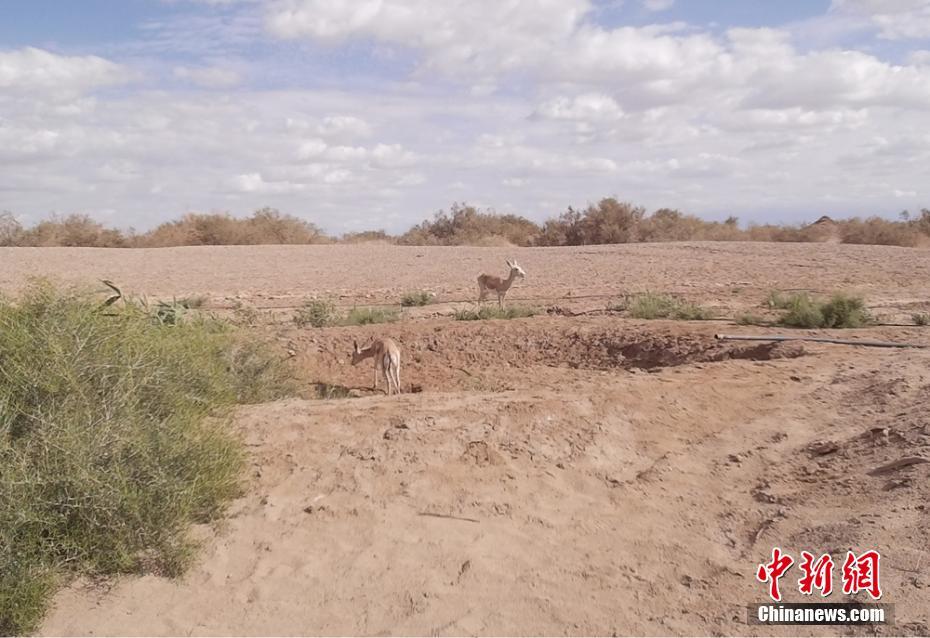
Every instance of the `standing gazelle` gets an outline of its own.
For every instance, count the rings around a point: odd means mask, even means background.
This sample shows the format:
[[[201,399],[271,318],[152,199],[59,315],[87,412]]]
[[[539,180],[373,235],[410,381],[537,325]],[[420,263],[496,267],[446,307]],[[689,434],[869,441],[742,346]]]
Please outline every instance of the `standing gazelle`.
[[[381,371],[387,385],[387,394],[391,395],[392,385],[398,395],[400,391],[400,351],[396,343],[391,338],[374,339],[370,345],[363,349],[359,348],[357,341],[353,341],[354,350],[352,354],[352,366],[365,359],[374,358],[374,390],[378,389],[378,372]]]
[[[508,260],[506,263],[510,270],[509,275],[507,279],[492,275],[482,274],[477,278],[479,289],[479,302],[484,301],[489,292],[493,290],[497,294],[500,308],[503,309],[503,299],[517,277],[523,279],[526,275],[525,271],[519,266],[515,260]]]

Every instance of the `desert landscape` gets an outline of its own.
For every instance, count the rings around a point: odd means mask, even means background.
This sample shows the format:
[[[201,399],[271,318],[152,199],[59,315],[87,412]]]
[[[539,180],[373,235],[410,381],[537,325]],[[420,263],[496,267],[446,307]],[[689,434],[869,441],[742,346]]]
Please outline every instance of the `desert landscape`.
[[[930,259],[922,249],[869,246],[707,242],[551,248],[408,247],[381,245],[268,246],[138,249],[0,248],[0,290],[13,295],[34,275],[96,289],[103,278],[153,300],[200,296],[203,311],[234,318],[248,309],[248,327],[272,338],[299,378],[300,396],[237,409],[232,423],[249,451],[244,491],[221,522],[192,529],[202,546],[192,570],[176,580],[155,574],[77,580],[58,592],[41,628],[42,635],[544,635],[831,634],[833,627],[764,628],[748,624],[746,605],[765,601],[767,591],[754,574],[776,545],[790,552],[830,553],[840,565],[847,550],[881,552],[882,601],[895,604],[895,625],[841,629],[845,633],[927,634],[930,630],[927,482],[930,463],[881,469],[904,458],[930,458],[930,349],[861,347],[808,342],[724,341],[714,335],[791,335],[883,340],[929,346],[928,328],[913,325],[910,316],[930,311]],[[879,325],[855,330],[812,330],[736,325],[732,319],[743,313],[766,313],[765,298],[773,290],[862,294]],[[411,290],[430,291],[435,303],[403,310],[398,322],[363,326],[297,327],[292,314],[307,299],[332,299],[339,307],[394,305]],[[479,272],[504,274],[508,258],[516,258],[528,275],[507,294],[507,303],[536,307],[539,315],[512,320],[454,321],[453,311],[474,306]],[[616,300],[646,291],[668,293],[712,309],[715,319],[703,321],[641,320],[605,310]],[[389,397],[371,390],[371,361],[351,366],[352,342],[387,336],[402,348],[402,395]],[[801,601],[792,572],[782,581],[787,601]]]

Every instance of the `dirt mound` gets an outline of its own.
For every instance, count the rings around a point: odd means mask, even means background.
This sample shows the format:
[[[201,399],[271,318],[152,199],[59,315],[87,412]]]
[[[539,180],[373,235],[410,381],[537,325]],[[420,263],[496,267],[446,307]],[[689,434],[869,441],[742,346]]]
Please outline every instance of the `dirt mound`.
[[[746,605],[766,597],[754,571],[778,545],[798,559],[798,551],[830,552],[839,567],[847,549],[881,551],[884,601],[895,604],[896,633],[926,635],[928,622],[924,566],[929,544],[925,506],[929,464],[910,464],[873,476],[873,469],[927,453],[930,380],[928,353],[813,347],[816,356],[766,362],[784,352],[770,343],[731,348],[687,327],[646,327],[603,320],[583,323],[538,320],[436,330],[431,324],[385,327],[403,336],[412,380],[431,384],[469,348],[482,363],[495,360],[480,350],[511,341],[500,362],[471,368],[475,378],[494,368],[518,390],[492,393],[463,390],[324,401],[290,400],[242,409],[235,420],[250,451],[249,485],[220,529],[205,534],[204,552],[183,580],[126,577],[104,587],[75,585],[61,592],[42,631],[47,634],[246,635],[739,635],[772,634],[771,628],[746,625]],[[539,362],[558,361],[571,352],[583,366],[510,365],[519,349],[550,343],[555,353],[534,352]],[[328,348],[352,333],[326,330],[306,333]],[[623,362],[646,366],[700,360],[705,363],[658,366],[654,374],[626,374]],[[792,578],[782,580],[788,602],[802,602]],[[353,371],[370,384],[370,371],[343,367]],[[807,635],[826,635],[829,628],[810,628]]]
[[[751,344],[718,341],[710,331],[684,330],[680,326],[655,324],[637,325],[607,317],[584,319],[541,318],[498,322],[424,322],[414,328],[403,325],[327,329],[289,330],[285,339],[290,350],[300,353],[298,360],[306,379],[324,388],[339,387],[345,395],[349,386],[367,387],[371,382],[370,366],[351,367],[347,361],[353,339],[362,341],[387,333],[402,345],[404,378],[413,381],[423,390],[482,389],[475,386],[475,371],[537,369],[541,367],[604,371],[620,369],[655,371],[663,368],[741,359],[758,361],[801,356],[805,350],[798,344],[755,343]]]

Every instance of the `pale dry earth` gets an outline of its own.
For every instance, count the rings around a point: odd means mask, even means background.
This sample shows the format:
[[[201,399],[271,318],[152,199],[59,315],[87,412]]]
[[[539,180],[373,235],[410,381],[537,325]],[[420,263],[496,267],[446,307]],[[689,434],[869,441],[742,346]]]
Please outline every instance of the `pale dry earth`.
[[[160,249],[30,248],[0,248],[0,290],[16,290],[36,275],[81,285],[99,285],[101,279],[110,279],[127,292],[155,297],[208,295],[221,305],[239,301],[262,307],[297,306],[309,297],[329,297],[349,303],[397,303],[402,292],[421,289],[432,291],[442,300],[468,301],[476,297],[476,276],[483,271],[506,275],[505,259],[516,258],[530,276],[510,293],[512,298],[548,302],[573,298],[579,303],[602,306],[605,300],[630,292],[657,290],[698,298],[709,304],[752,305],[772,289],[844,290],[866,294],[872,304],[926,300],[930,291],[930,250],[894,247],[812,244],[702,242],[549,248],[404,247],[380,245],[257,246],[187,247]]]
[[[511,293],[547,309],[600,310],[611,299],[640,289],[679,293],[730,316],[739,311],[767,312],[761,303],[772,288],[860,292],[886,323],[906,323],[912,312],[930,312],[930,252],[900,248],[767,244],[668,244],[560,249],[415,248],[347,246],[164,249],[160,250],[0,249],[0,289],[17,290],[30,273],[88,285],[104,277],[151,298],[205,294],[216,312],[234,304],[274,308],[254,322],[290,352],[306,389],[302,397],[240,409],[234,421],[252,456],[245,492],[222,524],[194,531],[204,539],[200,560],[183,579],[122,576],[103,583],[76,582],[59,593],[41,631],[47,635],[395,635],[582,634],[733,635],[927,634],[930,630],[930,518],[926,509],[930,462],[870,475],[876,467],[907,457],[930,457],[930,350],[717,341],[714,333],[771,333],[775,329],[736,326],[725,320],[703,322],[637,321],[619,315],[543,316],[511,321],[455,322],[446,314],[451,305],[471,299],[474,276],[514,255],[530,275]],[[847,549],[881,551],[883,601],[896,604],[894,627],[777,629],[747,625],[746,604],[765,600],[765,589],[753,574],[775,545],[793,554],[830,552],[840,565]],[[403,290],[434,290],[442,303],[408,312],[400,323],[360,328],[297,329],[289,320],[290,308],[308,297],[341,297],[344,303],[395,302]],[[403,396],[389,398],[371,391],[371,362],[353,368],[347,359],[351,342],[390,335],[403,346]],[[930,344],[930,328],[882,326],[873,329],[816,333]],[[788,600],[798,600],[795,569],[782,582]]]

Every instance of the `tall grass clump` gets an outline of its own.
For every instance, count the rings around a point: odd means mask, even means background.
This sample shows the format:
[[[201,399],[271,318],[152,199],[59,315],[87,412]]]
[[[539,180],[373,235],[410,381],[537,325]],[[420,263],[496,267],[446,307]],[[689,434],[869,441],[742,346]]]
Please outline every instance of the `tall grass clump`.
[[[857,328],[872,324],[873,320],[868,311],[862,298],[841,293],[836,293],[828,300],[818,300],[805,293],[798,293],[786,296],[774,292],[770,297],[769,305],[785,311],[777,322],[782,325],[801,328]]]
[[[915,325],[920,326],[926,326],[930,325],[930,314],[926,313],[916,313],[912,315],[912,319]]]
[[[195,318],[168,325],[154,319],[150,310],[135,303],[118,303],[102,309],[99,300],[39,284],[16,300],[0,299],[0,636],[34,631],[56,586],[77,573],[92,575],[147,571],[168,575],[178,575],[190,562],[194,546],[184,531],[193,522],[206,522],[219,515],[230,498],[238,494],[244,452],[223,418],[235,403],[271,399],[288,390],[288,374],[278,356],[262,344],[250,342],[218,320]]]
[[[501,309],[497,306],[492,306],[488,305],[475,309],[460,309],[455,311],[454,318],[460,321],[500,319],[511,319],[531,317],[537,314],[537,310],[533,308],[522,306],[507,306]]]

